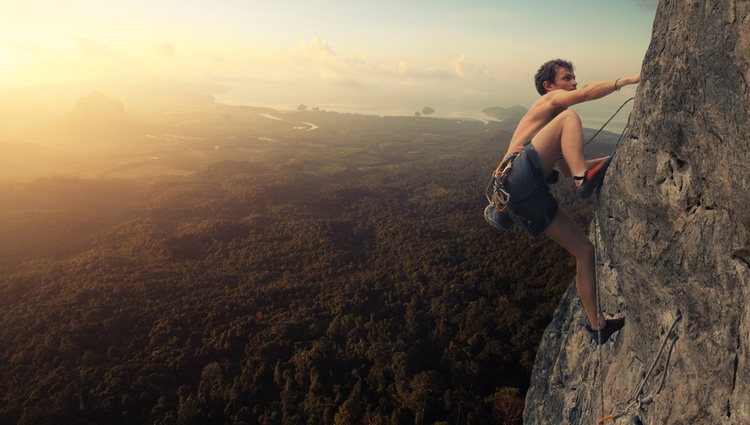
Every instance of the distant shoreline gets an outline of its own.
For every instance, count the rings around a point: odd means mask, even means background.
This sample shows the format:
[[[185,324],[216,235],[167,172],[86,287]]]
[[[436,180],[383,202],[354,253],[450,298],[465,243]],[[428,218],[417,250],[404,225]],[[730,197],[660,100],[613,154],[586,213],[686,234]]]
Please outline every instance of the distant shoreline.
[[[350,109],[345,107],[341,108],[320,106],[315,105],[309,108],[304,112],[333,112],[337,113],[367,116],[417,118],[449,119],[479,121],[486,124],[503,122],[480,111],[454,111],[442,112],[438,109],[435,113],[418,117],[413,112],[409,113],[405,109],[383,110]],[[581,118],[585,129],[597,130],[609,119],[617,108],[608,107],[599,109],[589,106],[583,110],[576,108]],[[630,108],[620,112],[607,126],[605,130],[619,135],[626,126]],[[281,113],[293,113],[300,112],[294,106],[286,105],[261,106],[218,101],[215,103],[229,106],[263,108],[273,109]],[[317,106],[319,111],[313,110]]]

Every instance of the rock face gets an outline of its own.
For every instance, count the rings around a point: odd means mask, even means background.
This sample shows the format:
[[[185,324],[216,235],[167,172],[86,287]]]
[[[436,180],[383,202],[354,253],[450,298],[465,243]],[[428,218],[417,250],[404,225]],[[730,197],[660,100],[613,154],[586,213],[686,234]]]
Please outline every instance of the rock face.
[[[593,424],[604,415],[626,412],[616,423],[629,424],[750,424],[750,199],[750,0],[662,0],[657,9],[651,44],[644,61],[629,134],[618,147],[595,207],[596,217],[589,232],[597,247],[597,269],[603,311],[628,317],[625,328],[600,350],[584,332],[585,317],[572,285],[564,297],[540,345],[523,416],[526,424]],[[667,331],[681,313],[672,334]]]

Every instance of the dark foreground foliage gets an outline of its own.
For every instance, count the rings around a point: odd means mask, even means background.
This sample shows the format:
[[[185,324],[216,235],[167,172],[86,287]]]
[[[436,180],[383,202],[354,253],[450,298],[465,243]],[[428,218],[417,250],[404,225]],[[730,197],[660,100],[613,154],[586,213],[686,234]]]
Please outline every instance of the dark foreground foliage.
[[[520,230],[501,235],[481,220],[484,186],[507,132],[466,141],[422,142],[417,156],[369,143],[348,156],[317,157],[270,166],[250,161],[224,161],[186,178],[161,179],[151,183],[50,179],[3,189],[2,267],[0,289],[0,423],[133,424],[467,424],[518,423],[537,345],[558,301],[574,274],[573,259],[546,239],[533,240]],[[583,226],[589,210],[562,190],[563,204]]]

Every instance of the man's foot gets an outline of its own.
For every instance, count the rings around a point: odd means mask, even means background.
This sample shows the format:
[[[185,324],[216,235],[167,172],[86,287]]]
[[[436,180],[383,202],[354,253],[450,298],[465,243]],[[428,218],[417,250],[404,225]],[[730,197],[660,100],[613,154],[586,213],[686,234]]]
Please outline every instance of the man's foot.
[[[588,325],[586,325],[586,329],[590,334],[594,342],[602,345],[609,341],[612,335],[622,329],[625,323],[625,317],[620,317],[622,318],[608,319],[607,318],[605,326],[599,330],[594,330]]]
[[[587,199],[593,192],[597,188],[601,186],[607,169],[612,160],[612,156],[609,156],[590,169],[586,170],[583,176],[574,176],[574,180],[582,180],[582,183],[578,186],[577,190],[579,194],[583,199]]]

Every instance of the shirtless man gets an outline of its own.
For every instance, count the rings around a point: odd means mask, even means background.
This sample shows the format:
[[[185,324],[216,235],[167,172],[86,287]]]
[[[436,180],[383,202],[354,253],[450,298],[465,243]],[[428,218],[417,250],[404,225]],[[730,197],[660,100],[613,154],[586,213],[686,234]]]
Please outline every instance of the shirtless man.
[[[578,90],[573,65],[569,62],[557,59],[546,63],[541,66],[535,77],[536,90],[542,95],[530,108],[520,121],[513,135],[502,163],[513,162],[503,186],[510,195],[509,207],[533,236],[543,233],[570,252],[576,259],[576,286],[589,322],[587,328],[597,342],[603,343],[624,326],[624,318],[606,320],[597,307],[596,296],[595,251],[592,243],[570,217],[558,207],[557,201],[552,197],[547,184],[551,177],[556,182],[557,173],[553,172],[554,166],[566,177],[573,176],[578,193],[586,199],[602,182],[611,157],[585,161],[582,123],[577,113],[566,108],[580,103],[601,98],[627,85],[636,84],[640,81],[640,74],[587,84]],[[485,216],[493,226],[498,227],[492,218],[499,215],[490,205],[490,217],[486,211]]]

